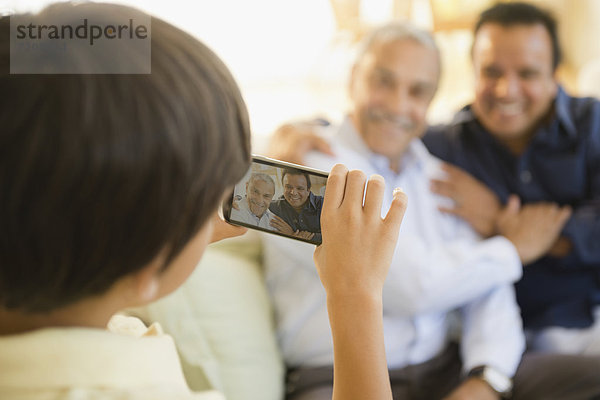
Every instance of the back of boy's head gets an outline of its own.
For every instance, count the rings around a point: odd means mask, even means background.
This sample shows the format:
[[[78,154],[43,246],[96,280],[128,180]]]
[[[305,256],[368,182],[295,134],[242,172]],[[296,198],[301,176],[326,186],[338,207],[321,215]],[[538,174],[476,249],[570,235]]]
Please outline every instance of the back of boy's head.
[[[175,257],[215,211],[225,189],[241,178],[248,169],[250,160],[249,125],[245,106],[235,83],[226,68],[210,50],[189,35],[154,17],[151,23],[151,74],[129,75],[23,75],[9,74],[9,20],[0,18],[0,206],[0,307],[23,312],[46,312],[104,292],[117,280],[146,266],[162,252],[166,252],[165,266]],[[42,22],[46,12],[64,16],[64,22],[75,24],[73,9],[87,6],[97,19],[106,20],[129,8],[104,4],[63,4],[52,5],[36,17]],[[82,50],[70,56],[72,62],[94,62],[94,58]],[[132,48],[128,57],[139,57]]]

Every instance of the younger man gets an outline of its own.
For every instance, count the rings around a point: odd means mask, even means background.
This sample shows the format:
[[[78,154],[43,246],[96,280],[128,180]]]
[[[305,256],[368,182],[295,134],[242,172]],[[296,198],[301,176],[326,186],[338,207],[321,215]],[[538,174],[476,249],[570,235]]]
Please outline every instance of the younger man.
[[[305,172],[290,168],[285,170],[282,177],[283,191],[283,195],[278,199],[271,203],[270,210],[277,215],[272,224],[278,231],[311,240],[321,241],[321,234],[320,217],[323,204],[323,197],[315,195],[311,190],[311,182],[309,174]]]

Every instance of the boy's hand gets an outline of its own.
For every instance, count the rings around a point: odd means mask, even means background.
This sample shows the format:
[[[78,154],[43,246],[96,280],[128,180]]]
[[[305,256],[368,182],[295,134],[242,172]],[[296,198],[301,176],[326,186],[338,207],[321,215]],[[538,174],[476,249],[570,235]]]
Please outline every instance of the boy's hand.
[[[210,243],[214,243],[223,239],[234,237],[242,235],[247,232],[247,228],[242,227],[233,225],[226,222],[216,212],[212,219],[213,229],[211,238]]]
[[[395,192],[393,202],[385,218],[381,219],[381,206],[384,193],[384,179],[378,175],[373,175],[367,184],[365,174],[356,170],[348,172],[345,166],[338,164],[332,169],[328,179],[321,217],[322,237],[323,243],[315,250],[314,257],[320,277],[328,295],[353,295],[359,293],[380,296],[396,244],[401,223],[407,204],[407,196],[401,191]],[[365,191],[365,183],[367,188],[363,203],[363,195]]]
[[[399,229],[407,204],[406,194],[398,190],[386,218],[381,219],[381,207],[384,190],[384,182],[381,176],[375,175],[369,180],[365,194],[366,176],[360,171],[348,171],[345,166],[337,164],[330,172],[321,215],[322,244],[315,249],[314,257],[318,272],[327,294],[327,305],[334,347],[334,399],[392,399],[384,344],[382,290],[396,244]]]

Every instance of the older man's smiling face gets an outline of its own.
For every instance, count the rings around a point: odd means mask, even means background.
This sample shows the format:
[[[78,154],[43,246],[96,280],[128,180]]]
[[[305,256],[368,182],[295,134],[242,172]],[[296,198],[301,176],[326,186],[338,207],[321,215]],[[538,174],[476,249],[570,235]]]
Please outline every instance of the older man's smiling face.
[[[259,179],[255,179],[247,183],[246,192],[249,209],[256,217],[261,217],[268,208],[275,193],[275,189],[273,184]]]
[[[350,83],[350,96],[353,104],[352,119],[356,128],[369,148],[374,152],[385,156],[392,160],[401,157],[411,141],[425,132],[427,110],[436,91],[439,77],[439,59],[436,51],[412,39],[400,39],[390,42],[375,44],[354,67]]]

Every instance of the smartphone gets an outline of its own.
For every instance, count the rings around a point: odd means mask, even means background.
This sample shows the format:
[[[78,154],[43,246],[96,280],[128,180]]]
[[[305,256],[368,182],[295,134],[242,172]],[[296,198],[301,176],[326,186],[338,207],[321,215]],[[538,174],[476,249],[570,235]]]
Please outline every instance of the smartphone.
[[[314,169],[261,156],[253,155],[251,167],[242,180],[236,184],[232,193],[223,203],[222,208],[223,217],[229,223],[318,245],[322,243],[321,234],[320,218],[328,173]]]

